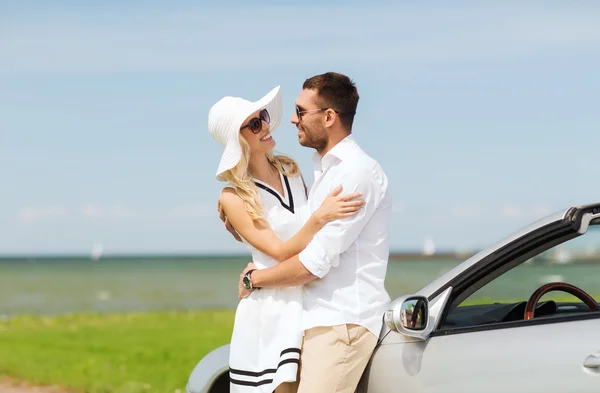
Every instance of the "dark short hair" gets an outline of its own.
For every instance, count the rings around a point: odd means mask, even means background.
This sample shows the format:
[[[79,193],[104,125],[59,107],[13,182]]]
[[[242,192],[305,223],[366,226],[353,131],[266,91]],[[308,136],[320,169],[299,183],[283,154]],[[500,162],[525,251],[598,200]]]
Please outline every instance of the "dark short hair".
[[[339,73],[332,72],[328,72],[307,79],[303,85],[303,89],[312,90],[316,91],[318,100],[317,104],[324,108],[330,108],[336,110],[343,125],[350,131],[351,131],[354,118],[359,100],[359,96],[354,82],[347,76]]]

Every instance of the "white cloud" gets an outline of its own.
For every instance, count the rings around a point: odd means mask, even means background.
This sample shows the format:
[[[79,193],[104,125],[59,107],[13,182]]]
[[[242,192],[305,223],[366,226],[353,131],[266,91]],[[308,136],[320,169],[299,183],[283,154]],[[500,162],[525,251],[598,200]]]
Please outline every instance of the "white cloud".
[[[551,206],[545,205],[536,205],[532,207],[531,211],[531,215],[535,217],[539,217],[540,218],[551,214],[557,211],[559,209],[552,208]]]
[[[215,206],[197,205],[188,205],[176,206],[172,208],[168,209],[169,215],[173,217],[203,217],[201,218],[216,217],[218,214],[216,203]]]
[[[451,209],[451,214],[458,218],[478,218],[483,216],[484,211],[482,207],[478,205],[459,205]]]
[[[67,216],[70,212],[74,212],[76,217],[82,218],[88,220],[113,220],[135,218],[155,220],[159,221],[166,218],[213,218],[218,216],[217,206],[195,205],[183,205],[161,208],[153,208],[141,210],[122,205],[103,205],[83,204],[77,209],[61,206],[49,206],[27,207],[17,213],[17,218],[21,221],[35,221],[47,218],[51,218]]]
[[[127,207],[119,205],[113,206],[100,206],[87,204],[80,207],[78,211],[80,215],[85,218],[97,219],[104,218],[129,218],[134,217],[138,214],[134,209]]]
[[[551,207],[547,205],[541,204],[528,205],[507,205],[503,206],[500,210],[500,217],[508,219],[538,219],[553,213],[558,210]]]
[[[508,206],[503,206],[500,211],[500,213],[501,217],[506,218],[518,218],[523,217],[524,213],[521,207],[514,205],[506,205]]]
[[[100,218],[102,215],[102,210],[101,208],[97,206],[85,205],[86,206],[82,206],[79,210],[80,215],[84,217],[93,218]]]
[[[137,212],[133,209],[128,207],[122,206],[111,206],[106,209],[107,214],[109,217],[120,218],[129,218],[137,216]]]
[[[65,207],[61,206],[42,206],[40,207],[28,207],[24,208],[17,213],[18,220],[25,222],[31,222],[40,220],[45,219],[61,217],[65,216],[69,213],[69,209]]]
[[[600,9],[573,6],[536,8],[517,4],[503,6],[471,7],[467,10],[453,6],[436,8],[390,5],[340,7],[327,5],[308,7],[281,6],[223,7],[203,7],[196,10],[148,11],[114,9],[114,13],[104,13],[101,18],[90,12],[50,13],[5,17],[0,42],[0,71],[75,72],[166,71],[197,71],[228,68],[276,66],[313,65],[316,60],[325,65],[351,62],[359,64],[399,63],[403,65],[475,60],[511,56],[526,56],[576,47],[600,46],[600,31],[597,27]],[[250,30],[247,21],[270,21],[253,24]],[[307,20],[316,28],[305,29]]]

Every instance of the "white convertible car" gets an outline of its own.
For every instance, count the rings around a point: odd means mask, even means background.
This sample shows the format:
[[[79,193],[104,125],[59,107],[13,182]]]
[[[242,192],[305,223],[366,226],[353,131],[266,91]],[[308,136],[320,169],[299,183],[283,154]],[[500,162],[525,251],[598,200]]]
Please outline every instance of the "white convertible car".
[[[357,393],[481,393],[485,392],[546,393],[600,393],[600,308],[597,300],[600,296],[600,224],[600,203],[570,208],[538,221],[463,262],[414,294],[401,297],[392,302],[383,317],[385,322],[378,345],[359,384]],[[229,391],[228,360],[228,346],[223,346],[210,353],[200,361],[190,376],[187,387],[188,393],[220,393]]]

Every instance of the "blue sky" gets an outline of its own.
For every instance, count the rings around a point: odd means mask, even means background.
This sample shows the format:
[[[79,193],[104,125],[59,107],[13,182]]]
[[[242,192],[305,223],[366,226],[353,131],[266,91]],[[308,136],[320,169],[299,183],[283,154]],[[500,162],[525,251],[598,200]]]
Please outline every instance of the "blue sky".
[[[207,115],[210,106],[226,94],[258,99],[275,85],[281,85],[287,120],[305,78],[333,69],[353,77],[361,94],[354,134],[357,141],[382,164],[390,179],[394,204],[391,239],[393,250],[421,250],[425,236],[432,236],[438,249],[468,249],[484,246],[557,209],[600,200],[600,76],[600,4],[593,0],[573,2],[457,2],[376,2],[306,1],[299,3],[266,1],[248,2],[103,2],[99,4],[70,1],[2,1],[0,9],[0,254],[89,253],[93,243],[103,243],[106,253],[228,253],[245,251],[222,227],[215,209],[221,185],[213,178],[222,149],[208,136]],[[296,158],[306,176],[310,176],[312,151],[298,146],[295,128],[286,121],[275,133],[278,150]]]

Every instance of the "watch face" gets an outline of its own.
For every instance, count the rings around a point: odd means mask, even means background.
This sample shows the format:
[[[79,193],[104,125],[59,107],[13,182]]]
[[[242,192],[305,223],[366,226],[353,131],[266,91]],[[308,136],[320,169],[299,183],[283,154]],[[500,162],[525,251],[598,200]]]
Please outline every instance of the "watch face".
[[[250,278],[246,275],[244,275],[243,280],[243,284],[246,289],[251,289],[251,283]]]

